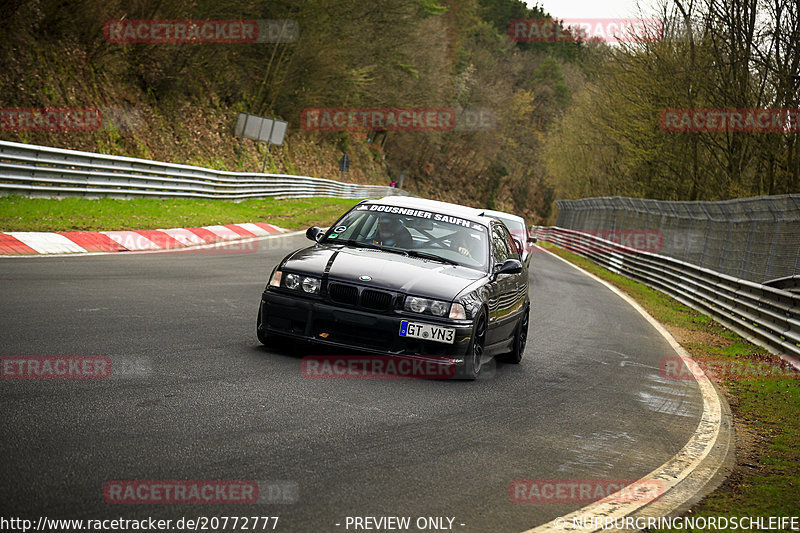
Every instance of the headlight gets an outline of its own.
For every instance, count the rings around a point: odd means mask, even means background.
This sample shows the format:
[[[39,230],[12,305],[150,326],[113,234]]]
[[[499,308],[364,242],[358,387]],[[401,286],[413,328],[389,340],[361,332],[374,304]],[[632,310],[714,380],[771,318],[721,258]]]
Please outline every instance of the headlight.
[[[296,274],[287,274],[285,280],[285,286],[290,289],[294,290],[298,289],[301,283],[300,276]]]
[[[302,283],[302,289],[307,293],[314,294],[318,294],[320,290],[321,282],[319,279],[311,277],[304,277]]]
[[[405,309],[417,313],[423,313],[427,307],[428,303],[428,300],[423,298],[411,297],[406,300]]]
[[[319,294],[321,285],[321,279],[310,276],[304,276],[300,274],[286,273],[276,270],[272,275],[269,285],[271,287],[281,287],[292,290],[301,291],[310,294]]]
[[[446,317],[451,304],[448,302],[417,297],[410,296],[405,299],[404,310],[416,313],[422,313],[429,314],[440,317]]]
[[[449,307],[447,303],[440,301],[432,301],[430,306],[430,310],[433,315],[438,316],[444,316],[447,312]]]

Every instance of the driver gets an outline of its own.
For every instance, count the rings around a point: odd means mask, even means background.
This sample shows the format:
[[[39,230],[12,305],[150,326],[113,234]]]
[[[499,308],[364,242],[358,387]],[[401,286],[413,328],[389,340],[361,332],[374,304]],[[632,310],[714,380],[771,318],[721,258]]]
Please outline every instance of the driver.
[[[468,233],[463,231],[458,231],[450,237],[450,248],[465,257],[470,259],[479,264],[482,264],[485,260],[486,254],[482,250],[482,246],[480,241]]]
[[[413,243],[413,239],[410,233],[401,222],[401,218],[395,215],[389,214],[382,214],[379,219],[377,231],[372,243],[380,245],[406,249],[412,248]]]

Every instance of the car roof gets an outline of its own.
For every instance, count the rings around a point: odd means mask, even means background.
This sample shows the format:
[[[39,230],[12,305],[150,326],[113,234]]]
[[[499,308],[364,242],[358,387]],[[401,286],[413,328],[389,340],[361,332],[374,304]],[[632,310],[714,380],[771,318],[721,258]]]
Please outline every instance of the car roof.
[[[482,210],[481,214],[485,216],[498,217],[507,218],[518,222],[524,226],[526,225],[524,218],[519,216],[504,212],[492,210]]]
[[[483,225],[489,225],[489,221],[485,217],[481,216],[483,210],[477,209],[462,205],[414,197],[396,196],[389,196],[380,199],[366,200],[362,203],[372,203],[431,211],[448,215],[457,216],[470,221],[479,223]]]

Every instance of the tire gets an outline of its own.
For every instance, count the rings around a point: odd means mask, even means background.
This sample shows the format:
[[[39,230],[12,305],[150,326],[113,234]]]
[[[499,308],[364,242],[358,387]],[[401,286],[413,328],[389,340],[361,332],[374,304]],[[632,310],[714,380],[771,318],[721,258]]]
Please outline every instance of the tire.
[[[526,309],[515,331],[514,340],[512,347],[512,351],[501,358],[503,362],[514,364],[519,364],[523,357],[527,342],[527,338],[529,322],[529,308]]]
[[[267,334],[266,332],[261,329],[262,319],[262,312],[260,304],[258,313],[256,333],[259,341],[262,345],[267,345],[271,343],[272,337]]]
[[[269,333],[265,330],[261,328],[262,322],[262,311],[260,306],[259,308],[256,331],[257,338],[261,344],[271,349],[278,350],[286,350],[292,348],[294,345],[294,341],[289,337],[279,334]]]
[[[481,368],[481,360],[484,350],[486,337],[487,325],[486,314],[482,309],[476,318],[473,333],[468,352],[465,357],[464,364],[463,379],[474,380],[478,378]]]

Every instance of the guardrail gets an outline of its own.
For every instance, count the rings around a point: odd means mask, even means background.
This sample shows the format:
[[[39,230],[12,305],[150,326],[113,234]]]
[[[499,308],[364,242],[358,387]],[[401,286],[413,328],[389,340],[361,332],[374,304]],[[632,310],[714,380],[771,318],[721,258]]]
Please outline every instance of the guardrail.
[[[800,275],[800,198],[800,194],[784,194],[715,201],[673,201],[620,197],[600,197],[557,201],[558,213],[557,227],[587,232],[594,230],[624,231],[642,229],[657,230],[661,235],[661,248],[658,253],[739,278],[761,283],[778,278]]]
[[[194,166],[40,146],[4,141],[0,141],[0,194],[19,194],[27,196],[50,197],[69,196],[127,198],[139,197],[174,198],[206,198],[236,200],[265,197],[286,198],[318,197],[359,198],[409,194],[405,191],[386,186],[352,184],[320,178],[279,174],[267,174],[220,171]]]
[[[800,295],[795,293],[737,278],[666,256],[630,248],[590,234],[562,228],[537,226],[532,229],[538,239],[551,243],[587,258],[613,272],[627,276],[666,293],[681,302],[711,316],[717,321],[748,339],[791,361],[796,368],[800,359]]]

